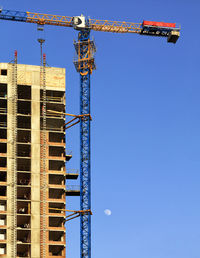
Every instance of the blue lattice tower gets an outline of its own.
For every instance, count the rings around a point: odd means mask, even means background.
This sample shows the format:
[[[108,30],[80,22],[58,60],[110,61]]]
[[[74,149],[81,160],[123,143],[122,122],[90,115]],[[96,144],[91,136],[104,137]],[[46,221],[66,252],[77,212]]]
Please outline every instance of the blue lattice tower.
[[[90,122],[91,120],[89,115],[90,113],[90,76],[92,72],[95,68],[94,57],[94,53],[96,50],[94,42],[90,40],[90,29],[79,31],[78,37],[78,41],[74,43],[77,55],[77,59],[74,63],[77,70],[80,74],[80,114],[85,116],[80,121],[80,210],[87,211],[80,214],[80,248],[81,252],[80,257],[83,258],[91,258],[91,160],[90,153],[91,155],[90,146]]]

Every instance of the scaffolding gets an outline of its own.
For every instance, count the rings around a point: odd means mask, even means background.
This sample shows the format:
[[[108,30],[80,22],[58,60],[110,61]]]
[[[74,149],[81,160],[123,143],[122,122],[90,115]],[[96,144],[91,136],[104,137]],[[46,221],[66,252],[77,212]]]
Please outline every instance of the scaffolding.
[[[9,65],[11,70],[12,77],[11,81],[12,85],[12,96],[11,100],[12,104],[12,123],[11,127],[12,141],[11,148],[12,146],[11,157],[11,200],[12,204],[11,209],[11,258],[15,258],[17,255],[17,244],[16,246],[17,240],[17,229],[16,231],[17,225],[17,172],[17,159],[16,154],[17,148],[16,150],[17,134],[17,115],[16,117],[17,111],[17,51],[15,51],[15,57],[13,62]]]
[[[46,181],[47,177],[47,155],[46,157],[47,149],[47,135],[46,137],[47,131],[46,110],[46,100],[47,102],[46,93],[46,58],[45,54],[41,57],[40,78],[40,83],[43,94],[42,95],[42,123],[41,144],[41,257],[46,258],[46,254],[47,252],[46,248],[47,236],[46,237],[47,231],[47,223],[46,219],[47,207],[47,185]]]

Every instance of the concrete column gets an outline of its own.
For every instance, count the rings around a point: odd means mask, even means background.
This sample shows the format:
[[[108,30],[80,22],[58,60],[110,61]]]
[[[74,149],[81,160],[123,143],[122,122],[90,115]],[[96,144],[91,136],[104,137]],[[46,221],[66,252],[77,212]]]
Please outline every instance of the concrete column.
[[[40,258],[40,85],[40,73],[36,71],[32,73],[32,88],[31,95],[32,93],[31,112],[31,258]]]

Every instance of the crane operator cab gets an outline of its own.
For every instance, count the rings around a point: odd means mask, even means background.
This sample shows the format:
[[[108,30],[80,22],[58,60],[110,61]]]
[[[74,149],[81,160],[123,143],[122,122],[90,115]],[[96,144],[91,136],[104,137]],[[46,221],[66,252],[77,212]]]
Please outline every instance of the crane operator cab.
[[[86,20],[85,16],[81,15],[82,16],[74,16],[72,21],[73,23],[73,27],[77,30],[81,30],[86,28]]]

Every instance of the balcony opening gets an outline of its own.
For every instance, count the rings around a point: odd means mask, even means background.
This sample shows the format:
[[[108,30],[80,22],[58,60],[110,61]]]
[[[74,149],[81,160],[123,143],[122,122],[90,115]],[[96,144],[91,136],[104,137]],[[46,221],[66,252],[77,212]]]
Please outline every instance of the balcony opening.
[[[17,184],[20,185],[30,185],[31,183],[31,175],[28,173],[22,173],[18,172],[17,177]]]
[[[6,215],[0,215],[0,226],[6,226],[6,224],[7,226]]]
[[[64,241],[64,232],[62,231],[49,231],[49,241]]]
[[[6,98],[7,96],[7,84],[4,84],[0,83],[0,98]]]
[[[1,200],[0,203],[0,212],[3,212],[7,211],[7,206],[6,201]]]
[[[6,140],[7,138],[7,130],[5,129],[0,129],[0,139]]]
[[[31,132],[29,131],[22,130],[18,130],[17,137],[17,142],[27,143],[31,143]]]
[[[53,102],[62,103],[64,100],[65,92],[63,91],[59,91],[47,90],[46,93],[47,97],[47,101],[49,102]],[[40,94],[41,101],[43,101],[43,89],[42,91],[41,89]]]
[[[59,143],[64,143],[65,141],[65,134],[59,133],[51,133],[50,131],[49,136],[49,142],[50,142],[54,143],[52,142]]]
[[[61,189],[49,188],[49,198],[52,199],[63,199],[65,193],[63,189]]]
[[[4,229],[0,229],[0,240],[6,240],[6,230]]]
[[[50,202],[49,205],[49,213],[56,214],[56,213],[63,214],[64,217],[65,215],[65,210],[64,212],[65,204],[63,203],[54,203]]]
[[[0,196],[7,196],[7,191],[6,186],[0,186]]]
[[[30,216],[24,215],[18,215],[17,218],[17,227],[22,228],[27,228],[27,229],[31,228],[31,221]]]
[[[64,161],[54,160],[49,160],[49,170],[60,171],[64,171],[65,163]]]
[[[47,115],[53,117],[59,117],[65,119],[65,107],[64,103],[57,103],[47,102]],[[42,109],[42,102],[41,104],[41,111]],[[55,112],[50,112],[52,111],[57,111]],[[57,112],[59,113],[56,113]]]
[[[22,85],[18,85],[17,91],[18,97],[18,99],[25,99],[30,100],[31,98],[31,86]]]
[[[30,172],[31,170],[31,160],[29,159],[22,158],[18,158],[17,161],[17,171],[25,171]]]
[[[30,244],[24,244],[26,243],[21,241],[19,240],[18,239],[17,250],[17,257],[25,257],[30,258],[31,256],[31,248]],[[19,243],[21,242],[21,244]]]
[[[31,102],[29,101],[18,101],[18,114],[27,115],[31,115]]]
[[[0,127],[7,127],[7,115],[0,115]]]
[[[30,243],[31,241],[31,237],[30,230],[17,230],[17,242],[20,243],[20,242],[23,243]]]
[[[7,69],[1,69],[1,75],[3,76],[7,76]]]
[[[57,131],[64,132],[64,129],[63,128],[65,120],[61,119],[49,118],[47,116],[46,122],[47,130],[52,131]],[[43,128],[43,120],[41,116],[40,123],[40,127],[42,131]]]
[[[65,219],[61,217],[49,217],[49,227],[63,227],[64,225]]]
[[[58,185],[64,185],[65,179],[66,178],[62,175],[60,175],[50,174],[49,177],[49,184]]]
[[[63,255],[64,246],[54,245],[49,245],[49,256],[63,256],[64,254]]]
[[[49,146],[49,156],[58,157],[65,157],[65,150],[64,146]]]
[[[20,157],[31,157],[31,147],[30,145],[26,145],[18,144],[17,147],[17,156]]]
[[[3,114],[7,114],[7,100],[5,99],[1,99],[0,97],[0,113]]]
[[[20,214],[31,214],[31,204],[30,202],[18,201],[17,204],[17,213]]]
[[[5,255],[6,253],[6,244],[0,244],[0,255]]]
[[[0,171],[0,182],[6,182],[7,180],[7,173],[4,171]]]
[[[7,167],[7,161],[6,157],[0,157],[0,167],[5,168]]]
[[[7,153],[7,144],[5,143],[0,143],[0,153]]]
[[[18,187],[17,190],[17,199],[20,200],[25,200],[29,201],[31,198],[31,190],[29,186],[29,188],[27,187]]]
[[[31,129],[31,119],[30,117],[18,116],[17,119],[17,126],[18,128]]]

